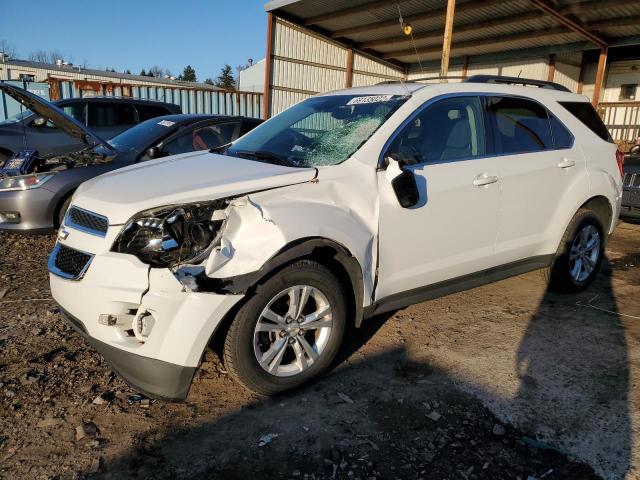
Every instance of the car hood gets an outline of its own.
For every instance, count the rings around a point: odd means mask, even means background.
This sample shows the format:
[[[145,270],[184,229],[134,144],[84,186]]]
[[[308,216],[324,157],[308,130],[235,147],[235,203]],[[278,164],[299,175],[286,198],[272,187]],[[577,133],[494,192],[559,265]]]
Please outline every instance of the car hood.
[[[298,168],[282,166],[206,152],[193,152],[149,161],[109,172],[84,183],[79,187],[74,197],[73,204],[85,209],[107,216],[111,225],[123,224],[138,212],[161,206],[211,200],[299,183],[311,181],[317,176],[316,168]]]
[[[6,83],[0,82],[0,90],[8,95],[38,115],[49,120],[60,129],[69,135],[92,147],[101,144],[111,151],[113,151],[113,147],[71,116],[67,115],[62,109],[38,96],[26,90]]]

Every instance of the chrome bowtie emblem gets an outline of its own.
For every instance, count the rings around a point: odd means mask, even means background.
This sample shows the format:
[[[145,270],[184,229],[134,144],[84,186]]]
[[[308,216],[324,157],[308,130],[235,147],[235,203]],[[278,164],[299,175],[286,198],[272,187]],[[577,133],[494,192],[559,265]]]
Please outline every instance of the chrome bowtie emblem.
[[[66,240],[69,235],[69,232],[63,228],[60,228],[58,232],[58,240]]]

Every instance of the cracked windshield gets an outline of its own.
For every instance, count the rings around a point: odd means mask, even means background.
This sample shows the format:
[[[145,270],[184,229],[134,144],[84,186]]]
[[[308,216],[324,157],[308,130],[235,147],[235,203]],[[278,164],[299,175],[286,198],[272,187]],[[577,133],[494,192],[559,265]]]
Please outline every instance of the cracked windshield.
[[[390,95],[333,95],[311,98],[287,110],[254,130],[236,142],[228,150],[226,154],[294,167],[314,167],[338,164],[346,160],[358,150],[385,121],[407,100],[408,96]]]

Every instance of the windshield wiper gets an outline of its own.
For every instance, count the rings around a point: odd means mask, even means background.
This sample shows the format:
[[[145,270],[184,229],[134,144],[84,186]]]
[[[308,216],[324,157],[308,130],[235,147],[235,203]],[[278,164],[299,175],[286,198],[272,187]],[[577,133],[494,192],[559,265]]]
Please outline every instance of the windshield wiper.
[[[229,148],[227,147],[231,146],[232,142],[231,142],[215,147],[214,147],[209,150],[210,153],[215,153],[223,150]]]
[[[267,151],[259,150],[255,151],[245,150],[235,151],[229,153],[233,156],[234,154],[243,158],[252,157],[265,162],[285,166],[292,166],[289,162],[286,157]]]

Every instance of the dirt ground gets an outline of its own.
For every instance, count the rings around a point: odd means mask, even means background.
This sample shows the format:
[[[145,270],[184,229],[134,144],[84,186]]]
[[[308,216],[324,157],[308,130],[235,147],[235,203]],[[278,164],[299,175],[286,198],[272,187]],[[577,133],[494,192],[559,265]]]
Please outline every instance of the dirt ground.
[[[580,295],[564,296],[547,293],[539,271],[426,303],[369,320],[362,329],[352,332],[336,367],[319,381],[292,394],[268,400],[253,396],[232,382],[214,353],[208,353],[185,403],[164,403],[137,397],[61,319],[49,294],[45,261],[54,237],[23,237],[0,234],[0,478],[255,478],[522,479],[639,478],[640,449],[634,441],[640,429],[640,225],[620,223],[607,249],[607,262],[597,282]]]

